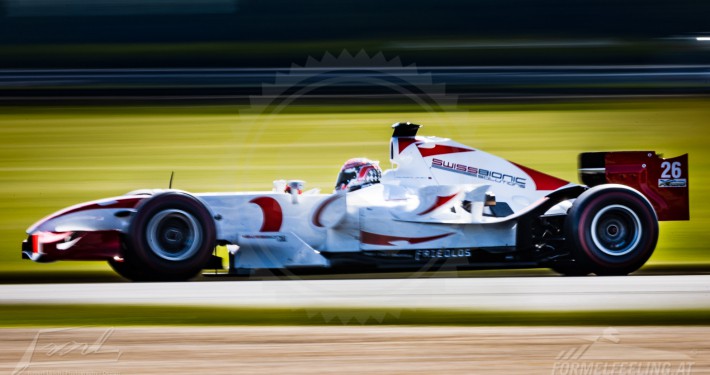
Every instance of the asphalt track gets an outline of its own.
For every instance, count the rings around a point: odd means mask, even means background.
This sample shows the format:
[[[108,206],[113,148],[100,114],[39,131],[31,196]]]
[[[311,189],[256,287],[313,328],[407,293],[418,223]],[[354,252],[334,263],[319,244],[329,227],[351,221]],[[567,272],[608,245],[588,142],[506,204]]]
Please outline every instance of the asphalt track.
[[[246,281],[242,280],[174,283],[123,283],[31,284],[0,285],[0,304],[147,304],[258,307],[361,307],[474,309],[479,310],[540,311],[638,310],[710,308],[710,275],[669,275],[665,276],[590,277],[413,278],[391,279],[324,280],[288,280]]]
[[[43,329],[17,328],[0,330],[0,372],[18,374],[337,374],[500,374],[619,375],[706,374],[710,369],[710,327],[472,327],[311,326],[301,327],[118,327]]]
[[[0,371],[4,373],[51,373],[170,374],[216,373],[233,374],[273,373],[286,374],[338,373],[419,374],[443,373],[450,374],[693,374],[710,372],[710,329],[706,326],[581,327],[573,326],[507,327],[335,326],[162,327],[0,328]],[[156,283],[0,284],[0,304],[33,303],[141,304],[310,307],[323,306],[446,308],[521,310],[585,310],[710,308],[710,275],[668,275],[663,276],[595,277],[508,277],[303,280],[250,280]]]

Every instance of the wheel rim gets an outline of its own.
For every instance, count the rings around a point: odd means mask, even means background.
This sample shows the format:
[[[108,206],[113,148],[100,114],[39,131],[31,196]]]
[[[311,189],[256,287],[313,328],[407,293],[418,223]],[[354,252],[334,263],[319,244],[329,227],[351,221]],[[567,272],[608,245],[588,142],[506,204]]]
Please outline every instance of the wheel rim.
[[[641,240],[642,234],[642,227],[641,222],[638,216],[634,211],[627,207],[622,205],[611,205],[600,210],[594,217],[591,228],[592,239],[597,248],[605,254],[618,257],[625,255],[633,251]]]
[[[191,258],[194,254],[198,252],[202,239],[202,230],[194,216],[184,211],[175,209],[161,211],[152,217],[147,226],[147,239],[149,247],[157,256],[166,260],[173,261],[182,261]]]

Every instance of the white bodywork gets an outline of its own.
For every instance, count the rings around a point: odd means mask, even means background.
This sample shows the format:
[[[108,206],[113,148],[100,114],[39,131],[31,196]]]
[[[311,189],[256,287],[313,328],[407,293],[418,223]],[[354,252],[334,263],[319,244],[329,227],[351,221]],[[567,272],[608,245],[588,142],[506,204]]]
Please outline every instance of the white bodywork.
[[[243,275],[259,269],[322,268],[334,271],[448,268],[550,267],[563,274],[628,274],[642,266],[656,247],[658,220],[688,220],[687,155],[665,160],[654,152],[634,151],[581,153],[580,162],[581,180],[592,187],[574,184],[442,137],[416,137],[420,125],[397,122],[389,147],[393,168],[382,173],[376,163],[363,158],[348,159],[337,178],[338,192],[327,195],[312,190],[302,194],[304,181],[274,181],[274,190],[265,192],[191,194],[187,192],[154,190],[135,191],[123,196],[79,204],[50,215],[28,229],[28,238],[22,244],[22,257],[43,263],[59,260],[107,260],[118,273],[132,280],[185,280],[205,268],[221,268],[222,260],[213,253],[215,245],[225,245],[230,253],[230,274]],[[670,172],[679,183],[666,184]]]
[[[216,218],[217,239],[239,246],[234,258],[235,268],[276,268],[306,266],[329,266],[328,259],[322,254],[379,250],[490,248],[515,246],[517,215],[552,191],[549,186],[564,187],[570,183],[525,168],[489,154],[443,138],[431,137],[394,137],[391,142],[391,162],[397,167],[384,173],[381,183],[349,193],[293,195],[279,192],[257,193],[208,193],[194,195],[206,205]],[[484,214],[489,208],[484,205],[487,193],[494,193],[498,203],[507,203],[514,213],[505,217],[494,217]],[[470,202],[470,212],[464,208],[464,201]]]
[[[321,194],[314,192],[300,193],[302,181],[292,181],[291,193],[284,192],[285,181],[276,181],[271,192],[217,193],[191,194],[207,208],[214,220],[218,243],[231,245],[229,249],[236,250],[231,265],[237,269],[305,267],[329,267],[332,256],[372,252],[396,255],[396,251],[425,251],[466,258],[472,249],[512,248],[516,246],[517,218],[541,203],[551,192],[574,184],[541,173],[445,138],[415,136],[418,125],[397,124],[390,144],[391,161],[395,168],[384,172],[380,183],[347,193]],[[68,208],[43,219],[28,230],[28,234],[37,237],[37,243],[44,241],[69,241],[57,244],[57,251],[68,250],[77,240],[74,232],[102,232],[127,234],[142,202],[164,191],[158,190],[133,191],[124,196],[86,203]],[[569,201],[563,201],[547,213],[564,213],[569,206]],[[493,199],[505,209],[493,211],[491,205]],[[114,236],[113,246],[118,253],[118,239]],[[405,126],[405,135],[396,127]],[[42,255],[35,250],[33,259]],[[57,240],[57,232],[64,236]]]

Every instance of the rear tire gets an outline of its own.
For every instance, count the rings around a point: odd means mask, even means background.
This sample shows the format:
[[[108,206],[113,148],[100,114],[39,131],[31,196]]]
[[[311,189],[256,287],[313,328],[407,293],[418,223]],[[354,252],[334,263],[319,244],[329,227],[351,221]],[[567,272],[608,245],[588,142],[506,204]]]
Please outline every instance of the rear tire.
[[[131,223],[125,243],[126,247],[123,262],[110,261],[111,266],[121,275],[134,281],[184,281],[196,276],[208,262],[216,244],[216,232],[213,217],[201,202],[186,193],[178,192],[167,192],[152,197],[139,206],[138,211]]]
[[[649,258],[656,247],[658,236],[658,221],[653,207],[645,197],[634,189],[620,185],[600,185],[585,192],[575,201],[568,215],[565,225],[566,237],[574,259],[578,261],[581,268],[599,275],[626,275],[639,269]]]
[[[586,276],[591,273],[585,265],[580,264],[580,262],[571,260],[567,261],[562,261],[554,263],[549,266],[552,270],[562,275],[567,276]]]

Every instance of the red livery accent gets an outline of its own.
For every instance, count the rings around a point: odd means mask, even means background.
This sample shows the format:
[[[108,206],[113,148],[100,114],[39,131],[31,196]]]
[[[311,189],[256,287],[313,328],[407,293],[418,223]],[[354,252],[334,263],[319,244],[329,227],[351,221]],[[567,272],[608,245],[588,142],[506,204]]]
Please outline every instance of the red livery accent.
[[[41,232],[31,236],[32,246],[32,250],[34,254],[39,254],[42,252],[41,249],[41,236],[42,232]]]
[[[399,153],[402,153],[406,148],[412,144],[414,144],[418,141],[414,138],[398,138],[398,145]]]
[[[93,232],[41,232],[31,235],[32,253],[41,256],[43,262],[62,260],[108,260],[121,255],[120,233],[116,231],[97,231]]]
[[[318,208],[316,210],[313,215],[312,220],[313,225],[320,228],[324,227],[320,221],[320,217],[324,209],[330,204],[336,200],[341,197],[338,195],[334,195],[322,202]]]
[[[561,187],[569,184],[570,182],[558,178],[538,171],[512,162],[510,162],[519,168],[531,177],[535,184],[536,190],[551,191],[555,190]]]
[[[426,157],[446,154],[466,152],[471,152],[476,151],[472,149],[452,146],[436,144],[431,148],[420,146],[425,142],[419,141],[415,138],[398,138],[398,145],[399,153],[401,153],[408,147],[413,144],[417,145],[417,147],[422,157]]]
[[[109,199],[93,202],[90,204],[73,206],[54,215],[53,217],[64,215],[76,212],[97,209],[103,209],[134,208],[143,200],[148,197],[119,197],[117,198]]]
[[[131,196],[127,197],[122,197],[110,198],[92,202],[84,203],[72,206],[45,217],[31,227],[36,227],[38,223],[45,222],[60,216],[82,211],[98,209],[118,209],[122,208],[129,209],[135,208],[139,203],[149,196]]]
[[[398,241],[405,241],[411,244],[417,244],[421,243],[435,240],[447,237],[455,233],[447,233],[439,235],[419,238],[404,237],[384,235],[361,231],[360,234],[361,238],[361,242],[364,244],[386,246],[396,246],[391,242]]]
[[[251,200],[250,203],[256,204],[261,208],[263,216],[263,223],[260,232],[279,232],[282,225],[283,219],[283,212],[277,200],[271,197],[259,197]]]
[[[675,158],[663,159],[654,152],[650,151],[633,151],[629,152],[609,152],[605,154],[606,177],[607,183],[621,184],[637,189],[647,197],[655,209],[658,219],[662,221],[679,220],[689,220],[689,187],[688,158],[687,154]]]
[[[424,215],[429,213],[442,206],[454,198],[458,193],[455,193],[449,196],[437,196],[436,202],[430,207],[424,211],[418,214],[419,215]]]

